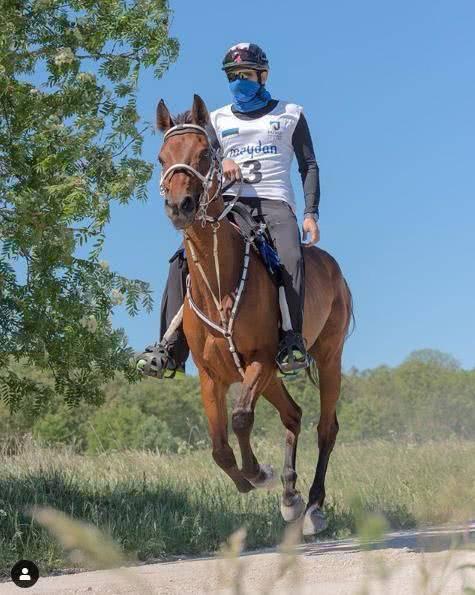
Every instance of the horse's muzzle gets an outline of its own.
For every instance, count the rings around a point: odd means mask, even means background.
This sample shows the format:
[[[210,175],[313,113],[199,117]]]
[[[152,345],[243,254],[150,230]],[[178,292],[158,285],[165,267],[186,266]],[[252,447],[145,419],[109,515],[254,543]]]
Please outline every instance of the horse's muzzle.
[[[178,200],[172,202],[167,199],[165,201],[165,206],[166,212],[176,229],[184,229],[193,223],[195,219],[199,197],[191,195],[186,195]]]

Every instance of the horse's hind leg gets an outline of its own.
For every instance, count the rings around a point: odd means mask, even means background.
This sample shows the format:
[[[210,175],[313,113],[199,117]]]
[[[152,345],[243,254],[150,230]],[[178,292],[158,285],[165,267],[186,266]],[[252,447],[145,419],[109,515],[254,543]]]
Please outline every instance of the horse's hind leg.
[[[233,451],[228,442],[227,416],[226,399],[227,386],[212,379],[205,370],[200,369],[199,373],[201,388],[201,394],[204,407],[208,422],[209,432],[212,443],[212,453],[214,461],[222,468],[233,481],[240,492],[244,493],[254,489],[253,484],[249,483],[237,466],[236,460]]]
[[[242,474],[255,487],[268,487],[273,481],[274,475],[271,465],[259,465],[250,445],[250,437],[254,421],[254,410],[257,399],[269,382],[271,376],[275,374],[273,361],[271,365],[265,365],[260,361],[253,361],[246,369],[240,394],[234,405],[232,415],[232,426],[239,443],[242,459]]]
[[[319,423],[317,427],[318,435],[318,445],[319,453],[315,476],[309,494],[309,499],[304,520],[303,531],[304,535],[313,535],[325,529],[327,524],[322,508],[325,497],[325,478],[330,456],[334,446],[338,430],[338,424],[336,412],[336,406],[340,391],[341,383],[341,359],[343,343],[343,333],[326,332],[325,327],[311,352],[312,356],[316,359],[319,372],[320,398],[321,408]]]
[[[295,401],[291,397],[282,381],[276,377],[263,392],[264,397],[277,409],[280,415],[282,422],[286,429],[284,465],[282,476],[283,490],[283,495],[281,505],[281,512],[284,520],[288,522],[293,521],[300,517],[303,513],[305,509],[305,503],[299,491],[295,489],[297,477],[296,468],[296,457],[298,437],[300,432],[302,411]]]

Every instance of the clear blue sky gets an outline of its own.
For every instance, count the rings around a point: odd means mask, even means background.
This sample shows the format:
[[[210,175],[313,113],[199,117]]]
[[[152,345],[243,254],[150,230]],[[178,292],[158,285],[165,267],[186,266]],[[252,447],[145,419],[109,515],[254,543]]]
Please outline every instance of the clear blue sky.
[[[157,101],[163,96],[173,113],[191,107],[193,92],[202,95],[211,110],[230,102],[228,87],[219,65],[227,47],[242,40],[259,43],[268,54],[272,69],[268,87],[274,97],[303,104],[313,137],[321,174],[321,247],[332,253],[339,262],[354,294],[357,329],[345,346],[344,367],[370,368],[380,364],[397,365],[413,350],[428,347],[450,352],[467,368],[475,367],[475,233],[475,3],[471,0],[401,0],[397,3],[372,0],[325,2],[308,1],[238,2],[171,0],[174,13],[172,32],[182,43],[178,60],[161,80],[154,81],[150,71],[142,79],[139,106],[144,119],[153,120]],[[104,253],[112,268],[134,278],[148,280],[156,293],[154,314],[129,318],[121,307],[114,313],[115,325],[124,327],[135,350],[157,339],[160,297],[167,276],[168,258],[181,240],[166,218],[158,191],[158,167],[151,182],[149,203],[142,205],[134,202],[114,209]],[[145,158],[155,160],[161,139],[158,135],[146,139]],[[294,177],[300,218],[304,208],[298,172]]]

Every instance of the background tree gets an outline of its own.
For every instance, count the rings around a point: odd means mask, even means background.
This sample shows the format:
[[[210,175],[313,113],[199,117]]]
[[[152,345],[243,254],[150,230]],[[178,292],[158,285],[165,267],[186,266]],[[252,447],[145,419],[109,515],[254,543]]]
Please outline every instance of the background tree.
[[[112,201],[146,200],[146,187],[152,172],[152,164],[140,158],[144,134],[153,130],[150,124],[141,121],[135,105],[140,70],[150,66],[159,78],[178,55],[178,41],[169,36],[169,8],[167,0],[0,0],[0,395],[13,407],[28,395],[37,406],[55,392],[66,396],[68,402],[76,402],[82,397],[92,401],[100,399],[100,384],[122,370],[131,381],[136,378],[130,359],[132,354],[122,329],[112,329],[110,317],[113,306],[124,301],[131,316],[141,307],[152,308],[152,298],[148,283],[129,279],[109,270],[107,264],[99,260],[104,238],[104,227],[109,220]],[[45,383],[11,366],[13,359],[51,371],[55,383]],[[76,247],[84,246],[87,257],[78,257]]]

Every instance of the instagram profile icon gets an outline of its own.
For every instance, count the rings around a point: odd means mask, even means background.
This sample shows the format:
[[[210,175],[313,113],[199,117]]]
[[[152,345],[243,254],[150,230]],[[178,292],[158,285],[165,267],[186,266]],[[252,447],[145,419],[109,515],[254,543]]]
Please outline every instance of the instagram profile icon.
[[[20,560],[11,568],[11,578],[17,587],[26,588],[33,586],[38,581],[39,575],[39,570],[34,562],[27,560]]]

